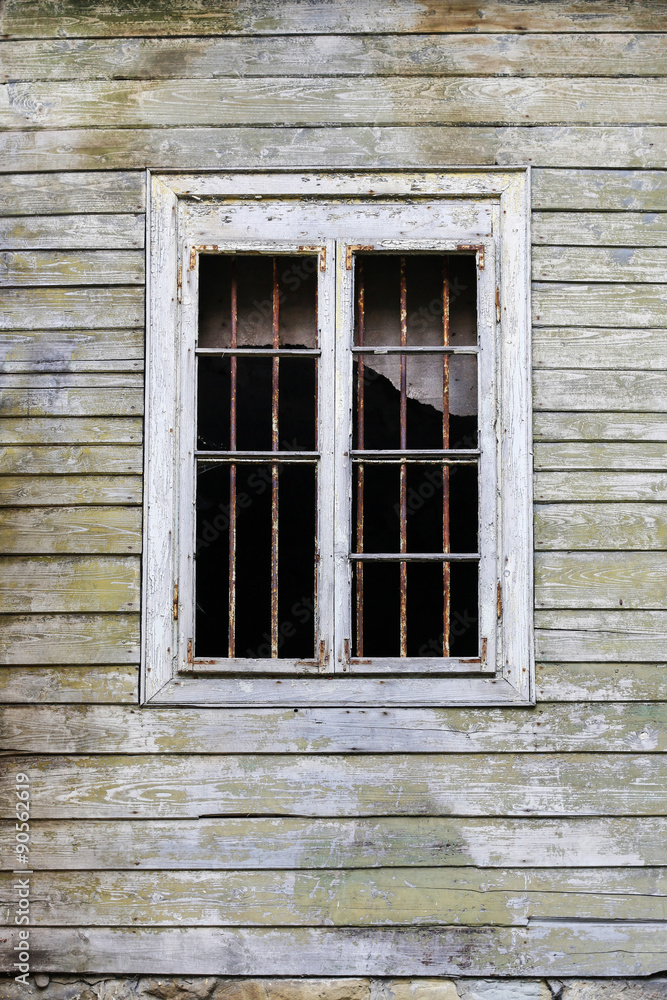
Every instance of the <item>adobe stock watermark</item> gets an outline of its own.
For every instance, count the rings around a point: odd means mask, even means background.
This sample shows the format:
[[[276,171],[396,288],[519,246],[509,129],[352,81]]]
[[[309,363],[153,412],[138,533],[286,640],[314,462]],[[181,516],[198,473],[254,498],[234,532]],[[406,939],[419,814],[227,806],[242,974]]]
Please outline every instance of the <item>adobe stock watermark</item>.
[[[13,885],[14,901],[14,923],[18,928],[18,942],[13,946],[14,956],[13,968],[17,970],[15,981],[28,988],[30,968],[30,876],[32,872],[29,866],[30,838],[30,787],[29,776],[23,772],[18,772],[15,777],[16,814],[14,851],[15,855],[15,867],[13,874],[17,877]]]

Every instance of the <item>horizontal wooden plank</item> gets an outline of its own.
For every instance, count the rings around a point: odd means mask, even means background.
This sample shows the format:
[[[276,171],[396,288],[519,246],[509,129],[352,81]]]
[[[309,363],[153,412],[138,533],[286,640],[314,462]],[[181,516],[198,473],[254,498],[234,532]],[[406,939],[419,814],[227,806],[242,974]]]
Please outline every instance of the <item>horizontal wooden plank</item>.
[[[536,501],[547,502],[605,501],[619,502],[664,501],[667,488],[667,477],[664,473],[610,472],[582,471],[570,471],[566,476],[561,472],[539,472],[534,478],[534,495]]]
[[[137,664],[139,660],[139,616],[135,614],[49,614],[17,615],[13,614],[0,616],[0,663],[17,666],[60,664],[68,665],[85,664]]]
[[[0,329],[8,329],[79,328],[83,326],[107,328],[115,324],[120,327],[141,326],[144,321],[144,291],[143,287],[117,286],[108,288],[17,288],[3,290],[0,306]]]
[[[540,552],[535,555],[535,599],[537,608],[600,608],[667,609],[667,593],[664,583],[667,573],[667,554],[657,551],[643,552],[616,551],[612,552]]]
[[[77,417],[61,418],[57,422],[45,417],[3,417],[0,421],[0,444],[23,445],[84,445],[89,443],[138,445],[142,443],[143,420],[139,417]]]
[[[25,215],[0,218],[0,247],[4,250],[71,249],[139,249],[144,246],[145,230],[145,219],[143,214],[90,214],[50,216]]]
[[[331,926],[344,927],[460,925],[526,926],[533,920],[667,920],[667,873],[664,868],[634,869],[585,868],[542,870],[518,869],[481,870],[472,868],[403,868],[337,870],[182,872],[35,873],[30,877],[32,925],[37,927],[192,926]],[[16,906],[16,875],[0,873],[0,922],[12,925]]]
[[[5,417],[93,417],[116,416],[137,416],[143,414],[144,400],[143,390],[139,388],[86,388],[52,386],[43,388],[30,388],[12,389],[4,387],[0,397],[0,416]],[[98,383],[105,380],[101,377],[97,377]],[[36,376],[30,376],[33,382]]]
[[[105,36],[200,35],[205,24],[205,34],[326,34],[408,32],[562,32],[590,32],[655,31],[661,27],[667,14],[667,5],[661,0],[637,0],[631,4],[607,0],[592,7],[584,0],[554,0],[547,9],[524,0],[486,0],[482,5],[464,0],[425,7],[414,0],[367,0],[362,11],[352,0],[342,0],[333,7],[305,6],[296,0],[259,7],[250,0],[241,0],[231,9],[210,10],[204,0],[187,0],[176,10],[164,0],[151,0],[138,6],[131,2],[113,3],[101,0],[83,7],[75,0],[8,0],[3,9],[0,29],[9,38],[53,37],[72,38]]]
[[[0,708],[5,750],[18,753],[81,754],[197,753],[203,749],[207,753],[419,753],[588,752],[667,751],[667,703],[648,704],[618,703],[605,705],[567,704],[540,704],[537,708],[461,709],[259,709],[151,708],[140,711],[118,707],[53,707]]]
[[[265,169],[267,164],[286,168],[332,167],[389,168],[409,165],[443,167],[450,165],[532,165],[554,167],[663,168],[667,155],[667,130],[664,126],[590,127],[582,126],[498,127],[441,126],[292,128],[236,127],[224,128],[194,127],[170,129],[166,145],[164,129],[33,129],[8,133],[0,150],[0,171],[81,170],[152,167],[157,170],[251,167]],[[554,237],[553,242],[561,244],[568,241]]]
[[[667,375],[662,371],[635,371],[545,370],[536,369],[533,374],[533,403],[536,410],[596,411],[667,412]]]
[[[571,610],[567,609],[539,610],[535,612],[536,658],[543,660],[572,662],[596,660],[600,662],[628,661],[643,662],[667,659],[667,616],[663,610]]]
[[[0,505],[25,507],[42,506],[55,506],[87,504],[107,505],[140,504],[142,499],[142,478],[138,476],[1,476],[0,481]]]
[[[141,447],[125,445],[54,445],[44,446],[24,445],[3,447],[0,453],[0,475],[71,474],[83,475],[88,474],[131,474],[138,475],[142,474],[143,458],[143,451]]]
[[[18,365],[34,365],[55,370],[84,370],[87,364],[94,370],[109,362],[143,360],[144,333],[142,328],[128,329],[112,329],[95,330],[81,329],[59,330],[18,330],[10,332],[5,331],[0,336],[0,371],[9,371]]]
[[[432,976],[435,968],[440,976],[632,976],[645,976],[664,970],[667,959],[664,923],[533,921],[529,927],[331,928],[163,928],[159,929],[107,928],[31,928],[31,971],[79,973],[105,969],[107,973],[134,974],[310,976]],[[9,941],[0,961],[0,970],[15,973],[12,964],[19,928],[9,928],[6,933]]]
[[[531,236],[533,244],[570,245],[641,247],[667,247],[667,212],[550,212],[534,211],[532,215]]]
[[[652,441],[667,442],[667,418],[664,414],[619,412],[535,412],[533,424],[533,433],[535,441]]]
[[[536,442],[534,448],[534,463],[536,469],[545,470],[560,469],[566,471],[577,469],[623,470],[652,470],[663,471],[667,470],[667,449],[662,442],[628,441],[596,442]]]
[[[144,284],[145,254],[137,250],[96,250],[92,251],[7,251],[0,253],[0,287],[22,286]]]
[[[471,34],[348,35],[140,38],[42,39],[8,42],[3,47],[4,65],[0,81],[186,78],[312,76],[431,75],[605,76],[660,77],[666,75],[661,33],[600,34],[580,33],[574,40],[571,34]]]
[[[641,211],[664,211],[667,195],[667,170],[632,171],[624,170],[550,169],[537,169],[532,173],[531,186],[532,205],[534,209],[552,210]],[[608,39],[597,36],[597,42],[606,46]]]
[[[552,246],[536,245],[532,251],[532,276],[534,280],[566,282],[633,282],[658,283],[663,282],[667,268],[667,248]]]
[[[663,125],[667,122],[667,83],[655,78],[629,79],[550,77],[523,78],[503,76],[433,78],[427,75],[415,78],[365,77],[363,87],[352,77],[235,78],[214,79],[34,81],[0,84],[0,129],[45,128],[204,126],[256,125],[363,125],[392,126],[425,124],[572,125],[632,124]]]
[[[23,704],[58,703],[131,704],[136,703],[138,692],[138,670],[137,666],[119,665],[100,666],[82,665],[49,667],[45,666],[13,667],[0,666],[0,702]]]
[[[600,327],[563,327],[535,326],[533,330],[532,349],[532,361],[535,368],[562,368],[566,359],[568,365],[575,368],[621,370],[626,369],[661,370],[667,369],[667,329],[637,329],[615,328],[607,325]]]
[[[137,171],[43,173],[23,174],[10,173],[0,176],[0,215],[5,216],[33,214],[40,215],[79,213],[142,213],[145,209],[145,175]]]
[[[532,309],[533,321],[540,325],[632,327],[662,327],[665,322],[665,297],[667,293],[667,286],[662,284],[627,283],[619,284],[558,283],[534,282],[532,288]]]
[[[180,820],[55,820],[31,820],[30,862],[33,870],[125,870],[131,857],[133,869],[190,870],[336,868],[391,868],[399,865],[445,867],[476,865],[483,868],[524,867],[624,866],[628,868],[666,864],[667,819],[661,817],[530,819],[426,817],[391,818],[239,818]],[[10,837],[15,831],[11,822],[0,822],[0,829]],[[2,867],[11,869],[11,858],[6,853]]]
[[[43,372],[36,370],[31,366],[27,372],[13,373],[3,373],[0,377],[0,388],[9,391],[17,389],[28,391],[33,390],[41,391],[50,390],[90,388],[101,391],[118,388],[142,388],[144,384],[143,373],[130,372],[76,373]]]
[[[651,701],[667,700],[667,665],[660,663],[635,663],[619,660],[615,662],[538,662],[536,666],[536,689],[538,699],[568,702],[586,701],[593,703],[622,700]]]
[[[536,549],[563,550],[597,549],[629,550],[667,550],[667,524],[664,503],[631,504],[598,502],[573,504],[561,503],[536,505],[534,521],[535,543]]]
[[[0,556],[0,613],[7,614],[46,612],[116,612],[139,611],[140,566],[138,557],[132,556],[94,555],[46,556]]]
[[[19,508],[0,508],[0,553],[20,555],[35,554],[91,554],[95,553],[114,554],[140,553],[142,545],[142,518],[140,509],[129,507],[76,507]]]
[[[100,444],[91,446],[69,445],[29,446],[25,445],[4,447],[0,455],[0,474],[13,475],[46,474],[131,474],[140,475],[142,471],[142,448],[128,445],[108,445]]]
[[[581,815],[667,815],[667,756],[663,754],[521,754],[481,756],[475,754],[355,755],[168,755],[5,758],[5,774],[0,777],[0,815],[7,819],[15,815],[14,773],[18,767],[29,776],[31,787],[31,815],[35,818],[99,819],[104,818],[178,818],[232,815],[371,816],[394,815],[546,816]]]

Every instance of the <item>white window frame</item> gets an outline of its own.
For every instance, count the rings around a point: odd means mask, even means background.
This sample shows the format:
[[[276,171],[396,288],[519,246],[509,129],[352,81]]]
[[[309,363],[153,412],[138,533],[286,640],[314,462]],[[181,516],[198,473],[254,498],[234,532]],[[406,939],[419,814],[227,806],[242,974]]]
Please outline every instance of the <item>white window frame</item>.
[[[443,170],[234,172],[149,175],[148,256],[141,701],[148,704],[289,706],[402,706],[532,704],[534,700],[529,239],[530,169]],[[348,267],[356,249],[371,246],[379,252],[476,252],[478,271],[480,479],[480,656],[475,660],[399,657],[356,662],[349,655],[351,628],[350,493],[351,487],[353,268]],[[317,657],[311,661],[259,660],[194,660],[194,455],[196,428],[195,371],[199,254],[245,252],[276,254],[318,253],[320,360],[319,422],[320,441]],[[322,432],[334,434],[338,445],[331,456],[322,447]]]

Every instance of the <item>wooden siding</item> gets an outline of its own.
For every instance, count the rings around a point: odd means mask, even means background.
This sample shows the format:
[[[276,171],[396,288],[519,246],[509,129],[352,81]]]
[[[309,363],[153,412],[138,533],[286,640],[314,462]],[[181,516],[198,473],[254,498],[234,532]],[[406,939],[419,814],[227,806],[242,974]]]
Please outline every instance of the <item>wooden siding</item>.
[[[667,6],[662,0],[423,2],[408,0],[324,3],[235,0],[230,4],[54,0],[5,0],[0,16],[3,50],[0,163],[0,695],[6,765],[0,796],[3,835],[12,836],[11,779],[17,767],[31,774],[34,971],[262,975],[646,975],[666,967],[667,596],[667,491]],[[138,708],[139,579],[141,540],[144,295],[145,167],[191,171],[234,167],[441,166],[532,165],[537,704],[534,709],[292,707],[287,689],[278,708]],[[0,876],[0,916],[11,924],[11,874]]]

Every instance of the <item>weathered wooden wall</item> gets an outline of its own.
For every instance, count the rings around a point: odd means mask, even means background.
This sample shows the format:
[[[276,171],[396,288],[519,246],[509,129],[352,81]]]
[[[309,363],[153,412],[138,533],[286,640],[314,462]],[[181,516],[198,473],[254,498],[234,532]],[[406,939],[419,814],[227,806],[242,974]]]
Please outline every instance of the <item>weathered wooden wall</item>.
[[[1,795],[6,839],[13,837],[13,773],[28,768],[33,788],[33,968],[65,971],[341,975],[644,975],[667,967],[667,584],[667,201],[667,5],[661,0],[420,2],[416,0],[114,2],[110,0],[4,0],[0,155],[2,379],[0,485],[0,607],[3,746],[23,757],[7,766]],[[533,710],[140,710],[137,705],[142,446],[145,167],[195,169],[234,166],[532,164],[533,208],[536,602],[539,705]],[[0,877],[0,915],[11,920],[12,871]]]

